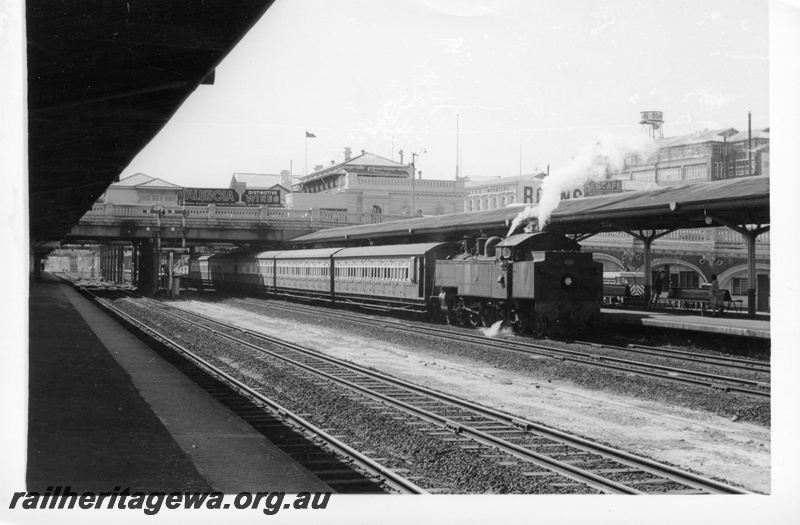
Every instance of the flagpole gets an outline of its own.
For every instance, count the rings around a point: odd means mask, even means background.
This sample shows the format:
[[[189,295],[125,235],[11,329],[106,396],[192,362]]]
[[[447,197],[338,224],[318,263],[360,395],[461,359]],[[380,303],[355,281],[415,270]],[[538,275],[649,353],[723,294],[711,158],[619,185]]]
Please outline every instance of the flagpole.
[[[305,135],[305,158],[304,171],[304,175],[307,175],[307,145],[308,137],[308,133],[306,130]]]

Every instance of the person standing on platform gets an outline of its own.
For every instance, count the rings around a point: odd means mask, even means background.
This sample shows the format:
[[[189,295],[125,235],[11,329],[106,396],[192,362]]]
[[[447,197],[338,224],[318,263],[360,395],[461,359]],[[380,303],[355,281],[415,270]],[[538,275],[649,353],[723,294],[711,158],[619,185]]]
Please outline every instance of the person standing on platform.
[[[664,287],[666,280],[666,273],[663,269],[656,278],[653,287],[653,292],[652,297],[651,308],[654,309],[657,307],[658,301]]]
[[[716,274],[712,274],[711,278],[710,297],[710,303],[712,311],[712,316],[716,317],[721,306],[719,298],[719,283]]]

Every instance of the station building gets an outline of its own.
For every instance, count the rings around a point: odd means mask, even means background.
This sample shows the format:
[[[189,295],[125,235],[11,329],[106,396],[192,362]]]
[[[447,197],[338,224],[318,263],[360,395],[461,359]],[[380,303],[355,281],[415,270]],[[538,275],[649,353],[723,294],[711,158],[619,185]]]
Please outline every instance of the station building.
[[[645,184],[663,186],[675,186],[744,177],[769,176],[769,127],[748,133],[728,128],[715,130],[705,130],[694,134],[654,140],[654,147],[643,153],[629,155],[618,172],[608,174],[608,181],[601,181],[607,186],[618,182],[620,186],[611,186],[611,192],[625,191],[626,185]],[[728,228],[700,228],[673,232],[652,243],[652,266],[653,277],[663,269],[668,273],[671,287],[696,288],[709,284],[712,275],[717,275],[721,288],[729,290],[734,298],[746,301],[749,285],[747,277],[746,244],[742,235]],[[595,252],[607,272],[632,271],[641,273],[643,247],[641,242],[624,232],[612,232],[592,236],[581,243],[588,249]],[[770,236],[768,231],[758,237],[756,243],[756,260],[758,311],[769,312],[770,264]]]
[[[413,215],[441,215],[463,211],[464,191],[464,179],[452,180],[423,179],[421,171],[414,173],[414,166],[400,163],[362,150],[360,155],[352,157],[350,148],[345,148],[344,153],[345,160],[340,163],[333,163],[327,167],[318,166],[314,173],[301,177],[294,185],[288,207],[300,209],[316,209],[404,216]]]
[[[539,201],[537,197],[541,194],[541,186],[544,173],[540,173],[513,177],[499,178],[480,181],[466,180],[463,212],[469,212],[496,209],[519,204],[534,204]]]
[[[137,173],[119,181],[112,183],[100,197],[97,203],[111,203],[121,205],[167,205],[176,206],[180,204],[184,188],[158,178],[152,177],[142,173]]]
[[[688,135],[656,140],[653,148],[643,153],[629,155],[625,160],[625,165],[619,172],[612,174],[611,179],[655,183],[661,185],[680,185],[747,176],[769,175],[769,128],[754,130],[752,134],[738,131],[732,127],[727,129],[707,130]]]

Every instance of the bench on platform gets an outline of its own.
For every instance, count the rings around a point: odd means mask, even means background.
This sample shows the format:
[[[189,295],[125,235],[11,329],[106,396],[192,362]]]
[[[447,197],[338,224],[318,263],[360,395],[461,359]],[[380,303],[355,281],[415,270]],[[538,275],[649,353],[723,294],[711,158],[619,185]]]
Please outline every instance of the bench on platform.
[[[626,284],[603,284],[603,295],[605,303],[617,303],[624,302],[624,297],[631,297],[630,286]]]
[[[732,308],[737,314],[741,312],[743,303],[742,299],[733,300],[729,290],[725,289],[719,291],[724,293],[722,300],[724,304],[725,308],[730,309]]]
[[[703,314],[711,305],[709,289],[670,288],[667,298],[672,308],[700,309]],[[728,289],[719,290],[718,295],[723,312],[726,309],[732,309],[739,313],[741,309],[742,300],[733,300]]]
[[[644,297],[640,295],[633,295],[630,284],[603,284],[603,295],[605,304],[612,305],[622,305],[635,308],[641,308],[645,306]]]

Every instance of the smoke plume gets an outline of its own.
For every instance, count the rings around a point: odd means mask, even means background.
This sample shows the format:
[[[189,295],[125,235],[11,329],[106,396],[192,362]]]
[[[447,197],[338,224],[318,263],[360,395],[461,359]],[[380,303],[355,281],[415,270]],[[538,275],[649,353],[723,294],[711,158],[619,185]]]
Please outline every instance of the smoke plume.
[[[541,197],[537,205],[526,207],[512,222],[508,235],[512,234],[523,222],[535,218],[540,232],[545,228],[551,215],[560,203],[562,192],[568,192],[591,180],[605,180],[607,176],[621,170],[627,157],[634,154],[644,157],[649,156],[654,150],[654,140],[644,136],[622,138],[605,138],[592,145],[585,146],[569,165],[555,169],[543,180]]]

